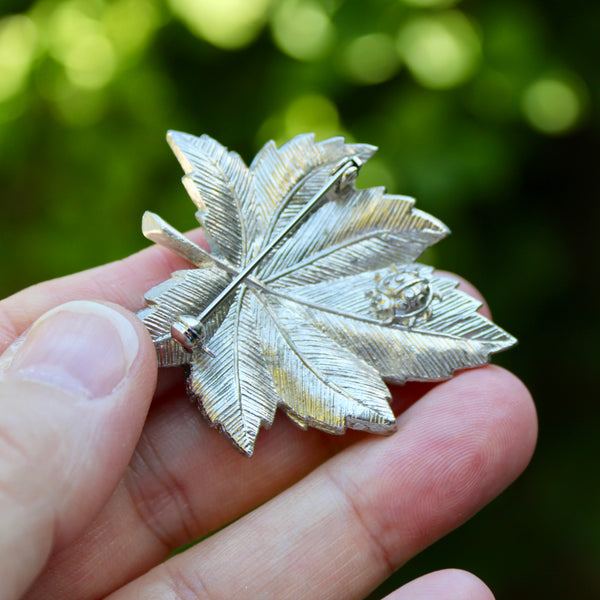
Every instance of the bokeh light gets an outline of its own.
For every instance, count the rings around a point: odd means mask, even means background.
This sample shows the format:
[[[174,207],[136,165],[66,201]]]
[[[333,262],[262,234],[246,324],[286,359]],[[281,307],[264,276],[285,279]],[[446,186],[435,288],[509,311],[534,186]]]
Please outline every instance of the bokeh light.
[[[47,29],[47,42],[52,56],[64,66],[68,78],[72,84],[88,89],[97,89],[107,84],[115,73],[117,62],[114,49],[103,29],[101,20],[102,12],[96,3],[87,3],[82,0],[74,0],[59,5],[50,17]]]
[[[274,41],[279,48],[288,55],[299,60],[314,61],[326,55],[332,46],[335,36],[335,30],[327,13],[321,4],[315,0],[282,0],[277,5],[271,19],[271,29]]]
[[[169,4],[174,12],[190,29],[194,33],[217,47],[229,49],[239,48],[248,44],[257,36],[265,22],[272,0],[169,0]]]
[[[424,86],[433,89],[446,89],[454,87],[466,81],[475,72],[481,57],[481,47],[479,38],[473,26],[464,14],[457,11],[447,11],[441,13],[417,17],[406,23],[401,29],[398,36],[398,51],[416,80]]]
[[[30,71],[37,47],[37,30],[32,20],[27,15],[13,15],[0,20],[0,102],[10,98],[23,89]]]
[[[584,106],[583,95],[576,85],[564,78],[550,76],[541,78],[535,81],[525,90],[522,100],[522,106],[525,116],[532,126],[543,133],[552,134],[561,134],[567,132],[575,126],[581,117]]]
[[[152,36],[161,23],[161,17],[158,9],[152,0],[116,0],[106,6],[103,21],[106,34],[113,44],[121,60],[128,58],[142,51],[149,42]]]
[[[343,64],[345,73],[355,82],[363,84],[376,84],[387,80],[394,76],[400,65],[393,38],[389,35],[384,33],[372,33],[355,39],[348,44],[343,53]]]
[[[334,103],[325,96],[318,94],[308,94],[295,99],[286,109],[284,115],[284,125],[283,138],[288,139],[299,134],[309,132],[315,132],[317,139],[323,139],[340,134],[338,111]]]
[[[273,140],[280,145],[297,135],[309,132],[314,132],[317,139],[324,139],[341,134],[339,115],[336,105],[325,95],[313,93],[308,93],[291,100],[284,109],[277,113],[270,116],[260,127],[256,136],[256,151],[268,140]]]

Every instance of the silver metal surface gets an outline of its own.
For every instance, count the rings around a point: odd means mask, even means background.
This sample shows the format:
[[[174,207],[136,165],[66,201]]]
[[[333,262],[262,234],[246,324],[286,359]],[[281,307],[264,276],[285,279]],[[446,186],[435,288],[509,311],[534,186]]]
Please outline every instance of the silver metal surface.
[[[455,370],[485,364],[491,354],[513,345],[516,340],[477,312],[481,303],[456,289],[456,281],[436,275],[431,268],[414,262],[423,250],[449,233],[445,225],[415,207],[411,198],[386,194],[384,188],[356,189],[354,183],[359,169],[377,150],[371,145],[345,143],[342,137],[316,142],[312,134],[298,136],[278,149],[272,141],[265,145],[248,168],[240,157],[209,137],[169,132],[167,139],[186,173],[183,182],[198,210],[196,214],[213,251],[209,254],[156,215],[145,213],[142,230],[148,238],[171,249],[197,268],[180,271],[145,295],[149,306],[139,313],[154,339],[160,366],[186,365],[189,393],[210,423],[222,430],[242,452],[252,455],[259,428],[270,425],[279,406],[301,427],[312,426],[333,433],[343,433],[347,427],[388,434],[396,427],[388,389],[384,382],[429,381],[450,377]]]

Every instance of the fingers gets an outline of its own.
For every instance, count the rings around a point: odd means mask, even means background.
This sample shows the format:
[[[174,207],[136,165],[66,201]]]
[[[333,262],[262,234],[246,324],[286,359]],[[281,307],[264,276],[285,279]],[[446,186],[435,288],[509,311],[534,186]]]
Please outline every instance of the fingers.
[[[136,597],[172,599],[184,597],[213,598],[249,597],[266,598],[362,598],[396,568],[437,539],[466,520],[507,486],[524,468],[532,454],[536,436],[535,414],[527,391],[513,376],[498,368],[491,367],[464,372],[432,390],[400,417],[398,433],[386,439],[370,436],[338,454],[293,487],[200,544],[175,557],[111,596],[111,600],[125,600]]]
[[[428,574],[410,582],[386,597],[384,600],[494,600],[493,594],[483,582],[473,575],[467,572],[455,569],[449,569]]]
[[[31,598],[67,598],[69,593],[79,599],[102,596],[160,562],[175,548],[207,535],[264,502],[298,480],[342,447],[362,437],[354,431],[340,437],[324,435],[314,430],[300,431],[284,418],[277,419],[271,430],[261,432],[254,457],[250,461],[233,450],[219,434],[202,423],[195,409],[183,397],[162,403],[152,409],[141,440],[122,484],[89,531],[77,543],[54,558],[50,570],[43,575]],[[515,395],[515,411],[521,410],[535,420],[528,395]],[[414,383],[396,389],[397,393],[415,398],[417,385],[424,391],[433,389],[431,385]]]
[[[73,302],[56,308],[36,322],[24,339],[3,361],[4,371],[0,380],[0,576],[6,598],[18,598],[44,564],[53,548],[59,548],[79,534],[110,496],[132,454],[153,392],[156,364],[153,348],[147,333],[135,317],[120,309],[89,302]]]
[[[174,549],[209,534],[256,507],[294,483],[320,464],[342,446],[360,437],[355,431],[343,436],[331,436],[315,430],[301,431],[286,418],[279,417],[270,430],[262,432],[254,456],[250,460],[234,450],[218,432],[206,426],[195,407],[182,397],[153,406],[134,456],[122,482],[104,509],[84,536],[55,556],[26,598],[47,600],[75,598],[79,600],[102,597],[163,561]]]

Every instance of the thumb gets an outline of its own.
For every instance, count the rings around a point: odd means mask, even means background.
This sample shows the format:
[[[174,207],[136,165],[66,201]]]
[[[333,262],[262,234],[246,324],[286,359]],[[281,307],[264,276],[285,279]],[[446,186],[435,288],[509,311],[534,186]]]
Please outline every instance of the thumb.
[[[65,304],[47,313],[36,322],[21,343],[10,348],[2,361],[5,370],[0,380],[0,579],[4,598],[19,598],[43,566],[51,551],[77,536],[102,507],[116,486],[134,450],[154,389],[156,374],[156,359],[149,335],[133,315],[120,308],[86,301],[78,301]]]

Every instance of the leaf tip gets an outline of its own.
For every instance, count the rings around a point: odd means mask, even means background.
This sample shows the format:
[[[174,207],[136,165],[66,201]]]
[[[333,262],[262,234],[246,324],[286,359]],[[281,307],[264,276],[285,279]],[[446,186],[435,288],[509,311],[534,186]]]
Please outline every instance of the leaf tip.
[[[412,215],[420,218],[427,222],[427,227],[431,233],[433,233],[440,239],[448,236],[451,232],[450,228],[443,222],[441,220],[426,212],[416,208],[412,208]],[[416,200],[410,198],[414,204]]]
[[[377,414],[377,418],[367,420],[354,418],[349,415],[346,419],[346,427],[357,430],[380,435],[391,435],[397,430],[397,422],[390,408],[388,415]]]
[[[189,134],[172,130],[168,130],[166,138],[167,142],[184,170],[188,174],[193,172],[194,168],[190,161],[189,161],[181,147],[192,140],[197,139]]]
[[[519,344],[519,340],[507,332],[503,330],[504,336],[498,345],[498,350],[494,350],[493,352],[501,351],[509,349]]]
[[[177,138],[182,135],[182,133],[177,131],[172,130],[168,130],[166,136],[166,140],[169,145],[175,154],[178,149],[176,138]]]
[[[246,431],[237,432],[237,434],[228,430],[223,424],[218,424],[217,427],[222,434],[229,440],[240,453],[249,458],[253,456],[255,449],[255,445],[258,431],[254,435],[250,434]]]
[[[149,211],[145,211],[142,218],[142,232],[145,237],[151,240],[153,235],[161,231],[160,221],[161,221],[160,217],[154,213]]]

